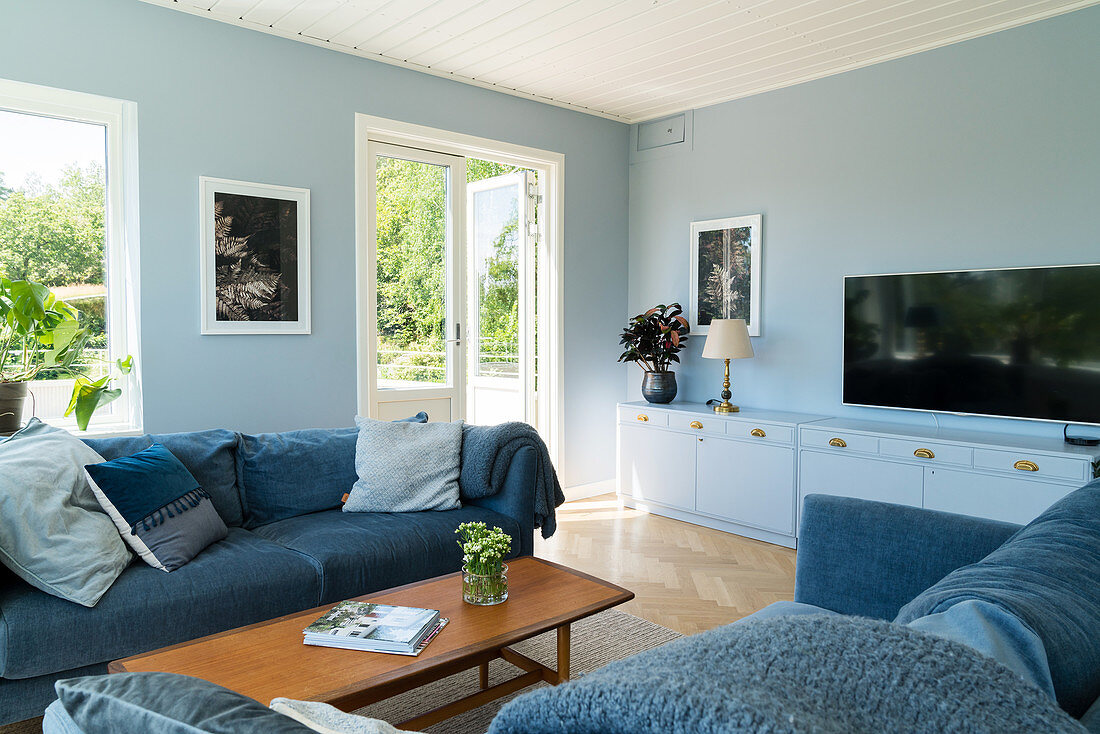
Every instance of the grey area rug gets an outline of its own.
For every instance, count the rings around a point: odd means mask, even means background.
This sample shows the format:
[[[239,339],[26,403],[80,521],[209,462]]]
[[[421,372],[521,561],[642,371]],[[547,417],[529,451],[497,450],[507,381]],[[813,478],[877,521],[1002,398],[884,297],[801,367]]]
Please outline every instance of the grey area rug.
[[[572,624],[571,638],[571,678],[593,671],[609,663],[639,652],[657,647],[683,635],[656,624],[616,610],[609,610]],[[358,710],[357,714],[385,720],[395,724],[472,693],[478,691],[478,672],[475,668]],[[426,729],[429,734],[483,734],[501,706],[516,696],[550,684],[541,683],[497,700]],[[516,651],[550,667],[556,667],[556,633],[549,632],[513,646]],[[500,659],[490,663],[490,685],[497,685],[523,672]]]
[[[608,610],[573,624],[571,636],[571,677],[593,671],[613,661],[659,646],[683,635],[656,624],[616,610]],[[478,670],[474,668],[359,710],[355,713],[397,723],[478,691]],[[541,683],[438,724],[426,730],[429,734],[483,734],[502,705],[516,696],[549,684]],[[556,632],[549,632],[515,645],[517,651],[551,667],[556,667]],[[501,660],[490,663],[490,685],[496,685],[520,674],[521,670]],[[41,734],[41,718],[0,728],[0,734]]]

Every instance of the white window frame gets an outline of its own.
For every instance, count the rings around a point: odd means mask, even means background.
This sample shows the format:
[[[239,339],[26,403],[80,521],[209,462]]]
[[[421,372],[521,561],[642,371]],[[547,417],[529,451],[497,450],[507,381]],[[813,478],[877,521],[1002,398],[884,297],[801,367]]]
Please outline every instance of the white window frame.
[[[117,376],[114,384],[123,390],[121,397],[115,401],[114,415],[94,414],[87,432],[81,436],[141,434],[143,425],[140,337],[137,105],[133,102],[66,90],[0,79],[0,109],[15,112],[102,125],[106,128],[105,175],[106,192],[105,231],[106,276],[108,285],[107,311],[108,337],[112,360],[129,354],[134,357],[135,367],[129,376]],[[71,418],[49,422],[72,431],[76,429],[75,420]]]

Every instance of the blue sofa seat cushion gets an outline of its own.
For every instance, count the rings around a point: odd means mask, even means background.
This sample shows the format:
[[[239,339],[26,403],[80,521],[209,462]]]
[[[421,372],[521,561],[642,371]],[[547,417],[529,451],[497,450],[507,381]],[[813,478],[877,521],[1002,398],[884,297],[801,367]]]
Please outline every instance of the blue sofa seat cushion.
[[[196,432],[168,434],[149,434],[138,437],[120,437],[83,440],[107,461],[134,455],[156,443],[162,445],[182,463],[211,497],[212,503],[227,526],[238,527],[242,525],[243,513],[237,483],[235,461],[237,434],[229,430],[216,429]]]
[[[513,548],[518,547],[521,530],[518,523],[510,518],[484,508],[468,506],[457,510],[413,513],[346,513],[336,510],[289,518],[255,529],[255,534],[306,555],[315,562],[323,577],[321,603],[330,603],[426,578],[457,571],[461,568],[461,553],[454,530],[462,523],[479,521],[501,528],[513,537]]]
[[[1071,714],[1079,718],[1100,694],[1100,517],[1100,479],[1064,497],[979,562],[956,569],[901,608],[896,620],[904,625],[920,617],[940,613],[963,601],[976,600],[998,605],[1018,617],[1038,635],[1046,651],[1050,672],[1060,706]]]
[[[319,604],[320,578],[311,560],[239,528],[230,528],[226,539],[210,546],[190,562],[169,575],[146,564],[133,564],[123,572],[93,610],[48,595],[20,582],[0,585],[0,677],[27,678],[112,660],[305,609]]]

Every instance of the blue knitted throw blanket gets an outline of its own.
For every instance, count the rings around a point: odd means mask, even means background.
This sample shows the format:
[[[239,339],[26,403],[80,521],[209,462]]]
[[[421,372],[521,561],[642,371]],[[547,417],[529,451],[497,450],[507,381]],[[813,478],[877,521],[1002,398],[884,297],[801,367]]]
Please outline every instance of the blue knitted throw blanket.
[[[555,508],[563,503],[565,499],[545,443],[533,427],[525,423],[512,422],[491,426],[463,425],[462,465],[459,481],[463,497],[476,499],[497,494],[503,486],[512,460],[519,449],[531,446],[538,456],[534,504],[534,527],[542,529],[542,537],[549,538],[556,530]]]
[[[818,732],[852,734],[889,732],[1032,732],[1086,734],[1086,729],[1042,693],[1004,666],[963,644],[887,622],[846,616],[808,615],[771,618],[731,625],[681,639],[612,664],[568,684],[534,691],[509,702],[493,721],[488,734],[677,734]]]

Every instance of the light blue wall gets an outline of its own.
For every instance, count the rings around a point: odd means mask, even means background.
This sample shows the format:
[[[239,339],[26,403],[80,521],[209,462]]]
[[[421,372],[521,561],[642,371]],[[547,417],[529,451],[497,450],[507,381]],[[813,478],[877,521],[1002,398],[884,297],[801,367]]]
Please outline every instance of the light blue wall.
[[[574,485],[613,477],[614,429],[608,416],[625,391],[620,373],[612,366],[617,355],[613,337],[626,303],[627,126],[621,124],[242,29],[130,0],[0,0],[0,77],[132,100],[138,102],[141,192],[142,357],[146,427],[153,432],[221,426],[253,432],[351,424],[356,402],[354,283],[353,113],[360,112],[561,152],[566,156],[565,246],[566,414],[566,484]],[[305,187],[312,193],[313,334],[309,336],[199,336],[197,179],[201,175]]]
[[[630,175],[630,315],[659,302],[688,301],[689,222],[758,212],[764,214],[762,337],[753,340],[757,358],[732,363],[735,399],[743,405],[806,411],[876,420],[932,422],[926,414],[842,407],[841,402],[841,281],[843,274],[1100,262],[1100,8],[1092,8],[1017,29],[766,94],[694,111],[694,148],[633,164]],[[700,359],[703,337],[692,339],[680,372],[681,399],[704,401],[720,391],[721,362]],[[942,424],[1055,435],[1062,427],[1017,421],[945,417]],[[624,375],[632,399],[639,394],[640,371],[632,367]]]

